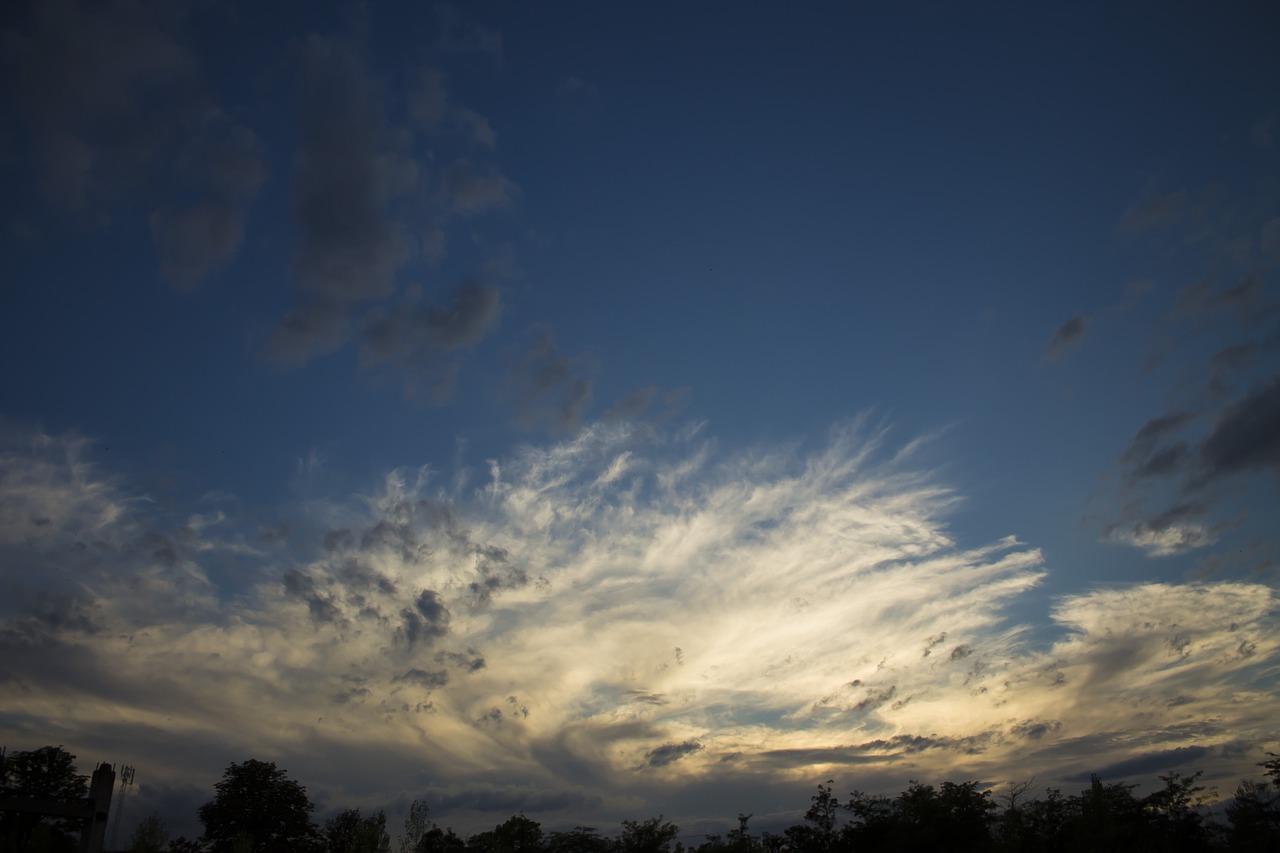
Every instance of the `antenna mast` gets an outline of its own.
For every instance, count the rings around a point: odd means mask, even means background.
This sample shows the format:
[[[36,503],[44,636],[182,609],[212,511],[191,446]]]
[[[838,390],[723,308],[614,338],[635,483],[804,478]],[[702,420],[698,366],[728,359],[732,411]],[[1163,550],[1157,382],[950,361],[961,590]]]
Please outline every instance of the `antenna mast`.
[[[112,828],[110,845],[113,850],[117,849],[118,833],[124,809],[125,796],[129,787],[134,782],[135,770],[134,766],[126,766],[121,770],[120,781],[120,794]]]

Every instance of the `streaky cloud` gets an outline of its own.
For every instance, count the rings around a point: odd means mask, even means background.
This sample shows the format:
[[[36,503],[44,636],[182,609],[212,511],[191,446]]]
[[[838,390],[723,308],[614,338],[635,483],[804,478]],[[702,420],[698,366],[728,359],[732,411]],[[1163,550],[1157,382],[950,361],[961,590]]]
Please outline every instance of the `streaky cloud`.
[[[467,494],[442,488],[432,468],[395,469],[366,493],[278,508],[292,523],[289,538],[261,547],[258,519],[192,514],[176,529],[83,458],[83,440],[12,428],[2,470],[28,486],[4,492],[5,530],[31,530],[26,494],[81,496],[39,536],[7,535],[0,542],[6,568],[38,557],[50,570],[38,576],[6,569],[5,583],[19,592],[0,614],[0,727],[16,732],[32,719],[52,720],[68,745],[91,744],[107,716],[128,731],[158,784],[177,786],[216,772],[226,756],[270,751],[315,786],[370,805],[420,794],[413,780],[428,772],[440,797],[487,808],[468,794],[496,775],[510,781],[509,796],[597,811],[590,819],[615,818],[656,783],[688,790],[715,783],[717,768],[732,766],[749,778],[801,779],[841,771],[890,779],[909,755],[913,773],[1016,777],[1032,744],[1051,779],[1134,760],[1154,751],[1200,749],[1220,777],[1244,766],[1224,745],[1271,732],[1280,633],[1274,629],[1274,592],[1258,583],[1154,584],[1085,592],[1055,601],[1052,639],[1037,646],[1010,613],[1045,577],[1041,554],[1012,537],[972,548],[954,542],[944,520],[957,495],[905,465],[884,428],[864,419],[837,428],[820,444],[722,451],[698,429],[644,430],[622,422],[586,424],[571,438],[524,448],[491,464],[488,477]],[[238,580],[206,569],[218,553],[236,554]],[[335,749],[345,757],[340,780],[325,755]],[[88,557],[78,543],[89,530],[99,544]]]

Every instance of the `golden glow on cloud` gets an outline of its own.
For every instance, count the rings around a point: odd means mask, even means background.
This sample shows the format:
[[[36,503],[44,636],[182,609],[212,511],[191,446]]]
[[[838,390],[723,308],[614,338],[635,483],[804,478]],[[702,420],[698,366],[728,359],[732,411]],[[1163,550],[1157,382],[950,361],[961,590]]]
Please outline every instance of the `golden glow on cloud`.
[[[242,756],[280,757],[316,787],[370,800],[413,795],[418,778],[395,778],[387,762],[420,767],[440,792],[502,780],[522,790],[594,790],[599,809],[623,808],[655,781],[686,786],[732,774],[811,782],[837,772],[853,778],[1011,778],[1031,768],[1061,778],[1156,752],[1192,747],[1225,779],[1248,771],[1252,747],[1274,740],[1275,670],[1280,657],[1270,588],[1249,583],[1155,584],[1081,592],[1052,604],[1051,640],[1035,639],[1033,591],[1046,575],[1041,554],[1012,537],[978,548],[960,548],[948,538],[944,513],[956,496],[910,469],[910,452],[885,460],[884,436],[861,422],[834,432],[824,447],[721,454],[696,428],[665,437],[620,426],[593,426],[567,442],[487,464],[483,478],[442,477],[427,469],[394,471],[370,494],[287,507],[294,532],[287,545],[256,540],[226,516],[207,511],[170,531],[155,530],[141,503],[84,462],[75,440],[44,438],[4,457],[4,543],[12,556],[49,566],[5,613],[5,734],[73,744],[91,752],[106,729],[146,756],[152,777],[178,783]],[[371,763],[326,774],[320,753],[336,744]],[[27,517],[39,507],[69,507],[58,521],[35,524]]]

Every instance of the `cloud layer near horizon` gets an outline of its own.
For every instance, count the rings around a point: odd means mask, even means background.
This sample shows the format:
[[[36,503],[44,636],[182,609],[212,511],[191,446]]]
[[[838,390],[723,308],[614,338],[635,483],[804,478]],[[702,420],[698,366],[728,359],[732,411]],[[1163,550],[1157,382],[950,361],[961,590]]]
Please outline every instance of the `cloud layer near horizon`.
[[[194,792],[227,761],[253,756],[281,760],[324,798],[376,806],[422,795],[461,814],[522,809],[581,819],[678,809],[658,793],[696,790],[724,777],[804,783],[838,773],[892,784],[905,776],[1008,778],[1035,772],[1058,779],[1127,761],[1191,761],[1228,777],[1247,771],[1254,747],[1274,740],[1274,678],[1279,647],[1270,588],[1250,583],[1158,584],[1084,592],[1055,602],[1049,634],[1017,612],[1045,573],[1040,553],[1012,538],[962,549],[946,534],[945,511],[958,497],[910,468],[914,444],[893,453],[884,432],[862,422],[835,430],[824,445],[721,454],[695,425],[670,433],[597,423],[568,440],[446,475],[426,467],[392,471],[367,494],[300,500],[266,528],[208,506],[173,523],[90,459],[90,442],[9,425],[0,470],[0,544],[8,567],[0,636],[0,723],[11,741],[62,742],[93,753],[126,747],[162,790]]]

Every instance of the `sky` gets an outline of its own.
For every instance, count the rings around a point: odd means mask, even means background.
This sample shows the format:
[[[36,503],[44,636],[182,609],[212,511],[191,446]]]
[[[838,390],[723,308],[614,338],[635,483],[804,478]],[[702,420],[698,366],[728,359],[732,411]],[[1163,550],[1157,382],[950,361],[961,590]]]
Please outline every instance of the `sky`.
[[[662,815],[696,833],[728,830],[742,811],[767,824],[797,821],[817,783],[892,794],[912,779],[1063,787],[1200,770],[1224,797],[1280,742],[1280,571],[1280,15],[1267,2],[1042,4],[915,2],[260,3],[38,0],[0,10],[0,174],[0,741],[12,750],[62,743],[87,767],[102,759],[138,768],[125,822],[157,810],[186,834],[227,764],[273,760],[306,785],[322,816],[342,807],[386,808],[393,827],[415,798],[460,832],[489,828],[520,810],[552,829]]]

